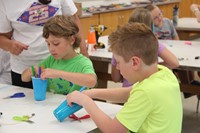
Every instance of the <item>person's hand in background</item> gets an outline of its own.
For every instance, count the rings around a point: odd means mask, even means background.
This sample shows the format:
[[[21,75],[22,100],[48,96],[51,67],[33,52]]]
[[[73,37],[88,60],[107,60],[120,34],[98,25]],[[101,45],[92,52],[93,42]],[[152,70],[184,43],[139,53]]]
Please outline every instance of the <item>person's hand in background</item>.
[[[190,7],[192,12],[194,13],[196,17],[198,22],[200,22],[200,5],[194,4],[193,3]]]

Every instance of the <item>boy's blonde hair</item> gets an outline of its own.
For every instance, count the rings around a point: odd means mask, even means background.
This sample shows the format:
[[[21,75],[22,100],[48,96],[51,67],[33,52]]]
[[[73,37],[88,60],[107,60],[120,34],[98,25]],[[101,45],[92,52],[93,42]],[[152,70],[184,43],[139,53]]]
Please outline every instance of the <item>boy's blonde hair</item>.
[[[134,22],[143,23],[149,27],[152,28],[153,23],[150,11],[146,9],[142,8],[136,8],[132,13],[129,18],[129,21],[127,22],[131,23]]]
[[[152,32],[150,28],[148,28],[145,24],[137,23],[129,23],[120,27],[114,32],[109,36],[109,42],[111,45],[110,47],[113,52],[120,56],[122,56],[126,63],[127,62],[134,56],[137,56],[143,60],[143,61],[146,65],[150,65],[156,62],[157,62],[158,46],[158,42],[156,38]]]
[[[48,20],[45,24],[43,30],[43,36],[44,38],[48,38],[50,34],[57,37],[63,37],[68,40],[69,38],[69,37],[73,36],[75,37],[75,41],[73,47],[74,48],[76,48],[80,46],[81,40],[81,39],[78,33],[79,31],[79,29],[77,25],[74,21],[72,17],[73,16],[70,16],[58,15]]]

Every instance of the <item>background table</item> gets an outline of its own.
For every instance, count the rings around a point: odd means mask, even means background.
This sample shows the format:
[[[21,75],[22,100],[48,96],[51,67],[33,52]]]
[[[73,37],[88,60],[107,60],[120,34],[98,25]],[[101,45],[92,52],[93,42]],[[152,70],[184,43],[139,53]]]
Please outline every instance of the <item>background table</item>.
[[[196,18],[179,18],[178,21],[178,25],[175,27],[181,40],[190,40],[194,38],[195,36],[200,37],[200,23],[198,23]]]
[[[33,97],[33,90],[9,85],[0,84],[0,112],[3,112],[3,114],[0,118],[0,132],[3,133],[57,133],[55,132],[62,133],[66,132],[69,133],[85,133],[90,131],[96,128],[96,126],[94,122],[93,122],[91,118],[89,119],[81,120],[81,122],[77,121],[71,121],[71,119],[67,118],[61,123],[57,121],[53,114],[53,110],[62,102],[66,99],[64,95],[60,95],[49,93],[47,93],[47,95],[46,100],[42,101],[35,101]],[[99,108],[103,110],[108,115],[113,118],[116,114],[121,108],[122,106],[114,104],[107,103],[101,102],[96,101],[97,104]],[[32,124],[25,122],[19,122],[12,120],[12,117],[15,116],[31,115],[33,113],[35,114],[34,118],[29,119],[35,122]],[[22,98],[8,99],[1,99],[3,98],[10,95],[11,95],[17,92],[24,92],[26,96],[26,97]],[[88,113],[83,108],[77,112],[76,115],[80,117]]]

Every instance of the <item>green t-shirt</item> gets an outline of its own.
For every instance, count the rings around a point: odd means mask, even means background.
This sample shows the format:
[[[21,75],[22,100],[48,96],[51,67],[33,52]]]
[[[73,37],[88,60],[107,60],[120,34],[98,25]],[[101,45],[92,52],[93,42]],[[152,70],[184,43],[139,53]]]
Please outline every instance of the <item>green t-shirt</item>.
[[[78,54],[78,55],[71,59],[67,60],[62,60],[64,59],[57,60],[52,56],[51,55],[46,59],[39,63],[38,65],[41,66],[43,65],[45,68],[49,68],[59,70],[61,70],[69,72],[73,72],[89,74],[95,74],[94,70],[93,65],[89,58],[86,57],[81,54]],[[56,78],[52,79],[48,79],[48,85],[47,90],[58,94],[66,94],[70,93],[75,90],[78,90],[82,87],[80,86],[79,86],[63,79],[61,78]]]
[[[117,115],[116,117],[130,132],[143,133],[181,133],[182,121],[182,114],[183,116],[181,96],[179,84],[176,78],[172,72],[167,68],[163,66],[158,65],[159,71],[139,83],[134,84],[128,100],[124,105],[124,106]]]

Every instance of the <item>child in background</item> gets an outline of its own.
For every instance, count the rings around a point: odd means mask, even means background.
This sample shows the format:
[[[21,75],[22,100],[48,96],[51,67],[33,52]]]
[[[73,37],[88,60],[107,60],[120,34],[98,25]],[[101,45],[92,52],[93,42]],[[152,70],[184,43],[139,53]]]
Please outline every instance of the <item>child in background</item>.
[[[48,90],[52,91],[59,94],[66,94],[70,93],[75,90],[79,90],[83,86],[87,86],[85,87],[91,88],[95,86],[97,82],[97,78],[91,61],[86,57],[81,54],[75,53],[75,49],[79,47],[81,40],[79,34],[78,36],[79,29],[76,23],[74,22],[72,17],[67,17],[63,15],[57,15],[51,19],[46,22],[43,29],[43,36],[46,40],[51,55],[46,59],[39,63],[35,68],[36,75],[38,75],[38,66],[44,66],[46,69],[42,71],[41,75],[41,79],[45,79],[48,78]],[[22,80],[25,82],[31,81],[32,73],[31,67],[23,72],[22,76]]]
[[[149,28],[143,24],[139,23],[131,23],[119,28],[109,36],[109,43],[114,56],[117,62],[117,69],[119,69],[123,77],[124,77],[131,83],[135,83],[133,86],[126,89],[119,88],[113,89],[94,89],[83,91],[83,93],[75,91],[65,97],[69,105],[76,103],[84,107],[94,121],[97,126],[102,132],[111,133],[129,133],[133,132],[142,133],[181,133],[182,121],[182,105],[179,84],[175,76],[168,68],[161,65],[157,65],[158,42],[157,39]],[[125,103],[123,107],[113,120],[102,111],[101,111],[92,99],[93,98]]]
[[[163,15],[162,11],[155,5],[150,5],[146,6],[146,10],[147,8],[151,13],[152,18],[154,27],[153,30],[154,34],[156,35],[158,39],[162,39],[175,40],[179,40],[178,34],[177,33],[172,23],[168,18],[164,18]]]
[[[149,5],[145,8],[147,9],[151,12],[152,20],[153,18],[154,27],[153,31],[156,36],[158,36],[158,39],[166,39],[175,40],[179,40],[179,38],[175,29],[172,23],[169,19],[163,17],[162,13],[158,7],[154,5]],[[186,84],[192,84],[196,85],[200,84],[199,82],[194,80],[194,73],[193,71],[181,70],[174,70],[174,71],[179,79],[181,83]],[[184,92],[184,97],[187,98],[191,96],[191,94],[185,93]]]
[[[179,66],[179,64],[178,60],[175,55],[168,50],[163,44],[159,43],[158,52],[158,56],[164,61],[159,64],[166,66],[171,69],[175,68]],[[137,22],[146,24],[149,28],[151,28],[153,24],[151,17],[151,13],[146,9],[142,8],[136,8],[131,15],[128,22],[131,23]],[[111,75],[112,79],[114,82],[118,82],[123,81],[123,87],[128,87],[132,85],[133,84],[128,83],[128,81],[122,77],[119,70],[118,71],[116,67],[117,63],[116,61],[113,57],[112,59],[112,68]]]

